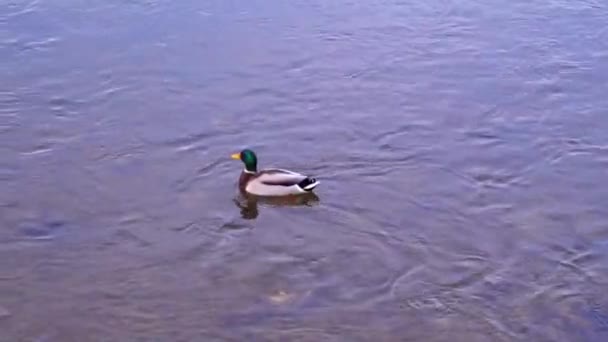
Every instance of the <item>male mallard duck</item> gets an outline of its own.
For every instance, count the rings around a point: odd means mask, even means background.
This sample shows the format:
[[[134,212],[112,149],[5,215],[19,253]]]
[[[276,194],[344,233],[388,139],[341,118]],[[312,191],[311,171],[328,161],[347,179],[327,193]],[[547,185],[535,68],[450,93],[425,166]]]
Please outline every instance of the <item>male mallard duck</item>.
[[[243,192],[260,196],[284,196],[310,193],[320,182],[313,178],[291,171],[283,169],[265,169],[257,172],[257,158],[254,152],[247,148],[239,153],[232,154],[232,159],[240,160],[245,164],[245,168],[242,172],[239,179],[239,189]]]

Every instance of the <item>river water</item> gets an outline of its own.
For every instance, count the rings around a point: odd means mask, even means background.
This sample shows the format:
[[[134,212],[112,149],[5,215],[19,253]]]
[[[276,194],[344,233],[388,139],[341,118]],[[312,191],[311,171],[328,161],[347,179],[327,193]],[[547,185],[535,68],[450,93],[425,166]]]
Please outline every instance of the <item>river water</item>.
[[[196,1],[140,0],[44,1],[6,0],[0,6],[0,341],[608,341],[608,41],[608,4],[599,0],[392,0]],[[246,146],[256,150],[261,166],[283,167],[312,175],[322,181],[313,200],[286,203],[246,202],[235,191],[242,165],[229,157]]]

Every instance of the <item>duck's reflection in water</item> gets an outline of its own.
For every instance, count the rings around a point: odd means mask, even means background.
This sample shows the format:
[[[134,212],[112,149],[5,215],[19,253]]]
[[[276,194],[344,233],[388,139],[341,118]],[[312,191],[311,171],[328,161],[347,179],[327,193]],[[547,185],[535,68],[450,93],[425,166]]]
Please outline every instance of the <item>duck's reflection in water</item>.
[[[265,206],[273,206],[277,207],[286,206],[312,206],[316,205],[320,202],[320,198],[315,194],[311,192],[306,194],[280,197],[264,197],[247,194],[239,194],[234,200],[235,203],[240,210],[242,218],[249,220],[256,219],[259,215],[259,209],[260,205]]]

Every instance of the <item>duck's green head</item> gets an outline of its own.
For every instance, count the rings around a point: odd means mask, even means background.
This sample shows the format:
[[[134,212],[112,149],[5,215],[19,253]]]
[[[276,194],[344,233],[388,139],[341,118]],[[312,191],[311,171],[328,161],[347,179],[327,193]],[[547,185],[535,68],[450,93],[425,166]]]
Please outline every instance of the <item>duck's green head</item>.
[[[257,158],[254,152],[248,149],[244,149],[239,153],[232,154],[231,157],[232,159],[241,160],[245,165],[245,169],[248,171],[252,172],[256,172],[257,170]]]

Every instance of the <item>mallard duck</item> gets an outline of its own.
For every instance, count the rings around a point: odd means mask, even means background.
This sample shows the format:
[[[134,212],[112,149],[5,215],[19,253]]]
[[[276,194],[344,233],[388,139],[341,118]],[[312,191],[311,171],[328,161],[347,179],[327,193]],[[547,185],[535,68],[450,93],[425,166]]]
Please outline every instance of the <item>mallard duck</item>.
[[[305,194],[311,192],[320,182],[314,178],[295,172],[283,169],[278,169],[274,168],[257,171],[257,158],[255,153],[249,149],[245,149],[240,152],[231,155],[232,159],[240,160],[246,165],[240,176],[239,181],[239,190],[245,193],[261,196],[284,196]]]

